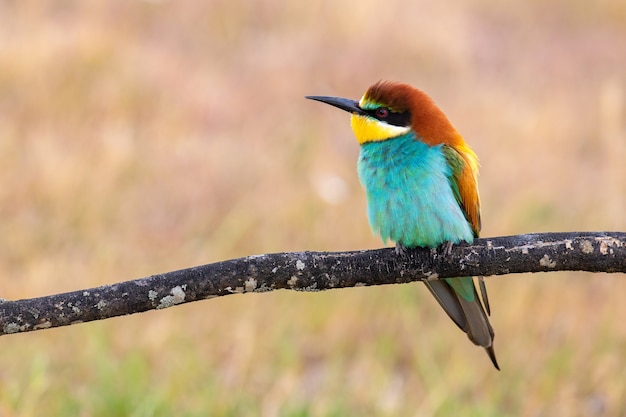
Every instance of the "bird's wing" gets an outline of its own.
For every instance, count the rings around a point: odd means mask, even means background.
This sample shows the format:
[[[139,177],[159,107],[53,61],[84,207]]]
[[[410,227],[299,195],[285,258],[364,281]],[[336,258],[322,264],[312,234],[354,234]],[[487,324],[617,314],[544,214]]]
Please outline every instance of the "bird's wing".
[[[450,175],[448,179],[457,201],[463,212],[466,218],[472,227],[475,237],[478,237],[481,228],[480,205],[480,201],[477,184],[478,162],[477,156],[464,142],[461,146],[455,147],[448,145],[443,145],[443,151],[446,159],[451,169]],[[485,309],[490,315],[490,306],[484,281],[480,276],[478,280]]]
[[[478,237],[481,226],[480,209],[480,202],[477,185],[478,161],[476,154],[466,144],[459,147],[454,147],[450,145],[443,145],[442,149],[451,171],[448,179],[457,201],[463,212],[466,218],[472,227],[475,237]]]

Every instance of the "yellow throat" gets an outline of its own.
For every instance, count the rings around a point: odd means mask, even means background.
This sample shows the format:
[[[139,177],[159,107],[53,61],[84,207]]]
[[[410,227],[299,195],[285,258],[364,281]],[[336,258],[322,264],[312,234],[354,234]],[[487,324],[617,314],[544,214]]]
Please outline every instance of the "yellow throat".
[[[369,142],[382,141],[408,133],[410,131],[410,127],[392,125],[376,119],[370,116],[355,114],[353,113],[351,117],[351,126],[354,133],[359,144],[363,144]],[[368,104],[363,96],[359,102],[360,108],[367,108]]]

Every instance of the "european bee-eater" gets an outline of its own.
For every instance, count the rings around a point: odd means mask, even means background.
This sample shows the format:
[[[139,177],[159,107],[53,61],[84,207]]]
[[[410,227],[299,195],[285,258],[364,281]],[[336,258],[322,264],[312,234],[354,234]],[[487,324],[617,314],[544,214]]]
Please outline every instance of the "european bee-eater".
[[[470,243],[478,236],[481,225],[479,195],[477,186],[478,158],[444,114],[424,92],[409,85],[395,82],[381,81],[370,87],[359,101],[336,97],[310,96],[306,98],[326,103],[351,113],[351,126],[360,145],[360,153],[357,166],[359,178],[366,191],[369,223],[373,231],[385,241],[395,241],[397,253],[403,253],[406,248],[424,247],[433,248],[465,241]],[[449,316],[468,336],[473,343],[485,348],[495,367],[499,369],[493,347],[494,332],[485,311],[490,312],[484,282],[479,279],[484,306],[479,298],[472,276],[423,282]]]

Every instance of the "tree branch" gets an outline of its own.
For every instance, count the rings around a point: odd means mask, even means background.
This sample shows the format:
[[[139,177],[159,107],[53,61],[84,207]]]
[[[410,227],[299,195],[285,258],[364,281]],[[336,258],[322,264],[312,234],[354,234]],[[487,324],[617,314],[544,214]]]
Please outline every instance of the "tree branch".
[[[170,307],[179,304],[232,294],[289,289],[300,291],[317,291],[338,288],[403,283],[415,281],[463,276],[485,276],[515,273],[561,271],[626,272],[626,233],[612,232],[589,232],[585,233],[548,233],[477,239],[471,244],[454,245],[450,256],[443,256],[441,250],[414,249],[399,257],[392,248],[362,251],[338,252],[303,252],[257,255],[205,265],[90,289],[30,299],[0,302],[0,335],[44,329]]]

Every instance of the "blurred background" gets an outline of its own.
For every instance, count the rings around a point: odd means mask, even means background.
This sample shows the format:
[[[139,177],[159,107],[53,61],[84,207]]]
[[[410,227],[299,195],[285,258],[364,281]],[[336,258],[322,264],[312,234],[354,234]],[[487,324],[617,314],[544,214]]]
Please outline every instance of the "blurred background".
[[[201,1],[20,1],[0,1],[0,298],[28,298],[81,289],[252,254],[307,250],[335,251],[382,247],[367,225],[364,196],[355,172],[358,148],[345,113],[303,98],[307,93],[359,98],[370,84],[382,78],[408,82],[428,92],[480,156],[483,236],[552,231],[626,230],[626,3],[620,0],[578,1],[413,1],[306,2],[221,0]],[[421,284],[302,293],[285,291],[230,296],[154,312],[56,329],[0,338],[0,416],[481,416],[626,415],[626,325],[626,280],[623,275],[556,273],[488,278],[500,373],[494,370],[483,350],[472,345],[443,313]]]

